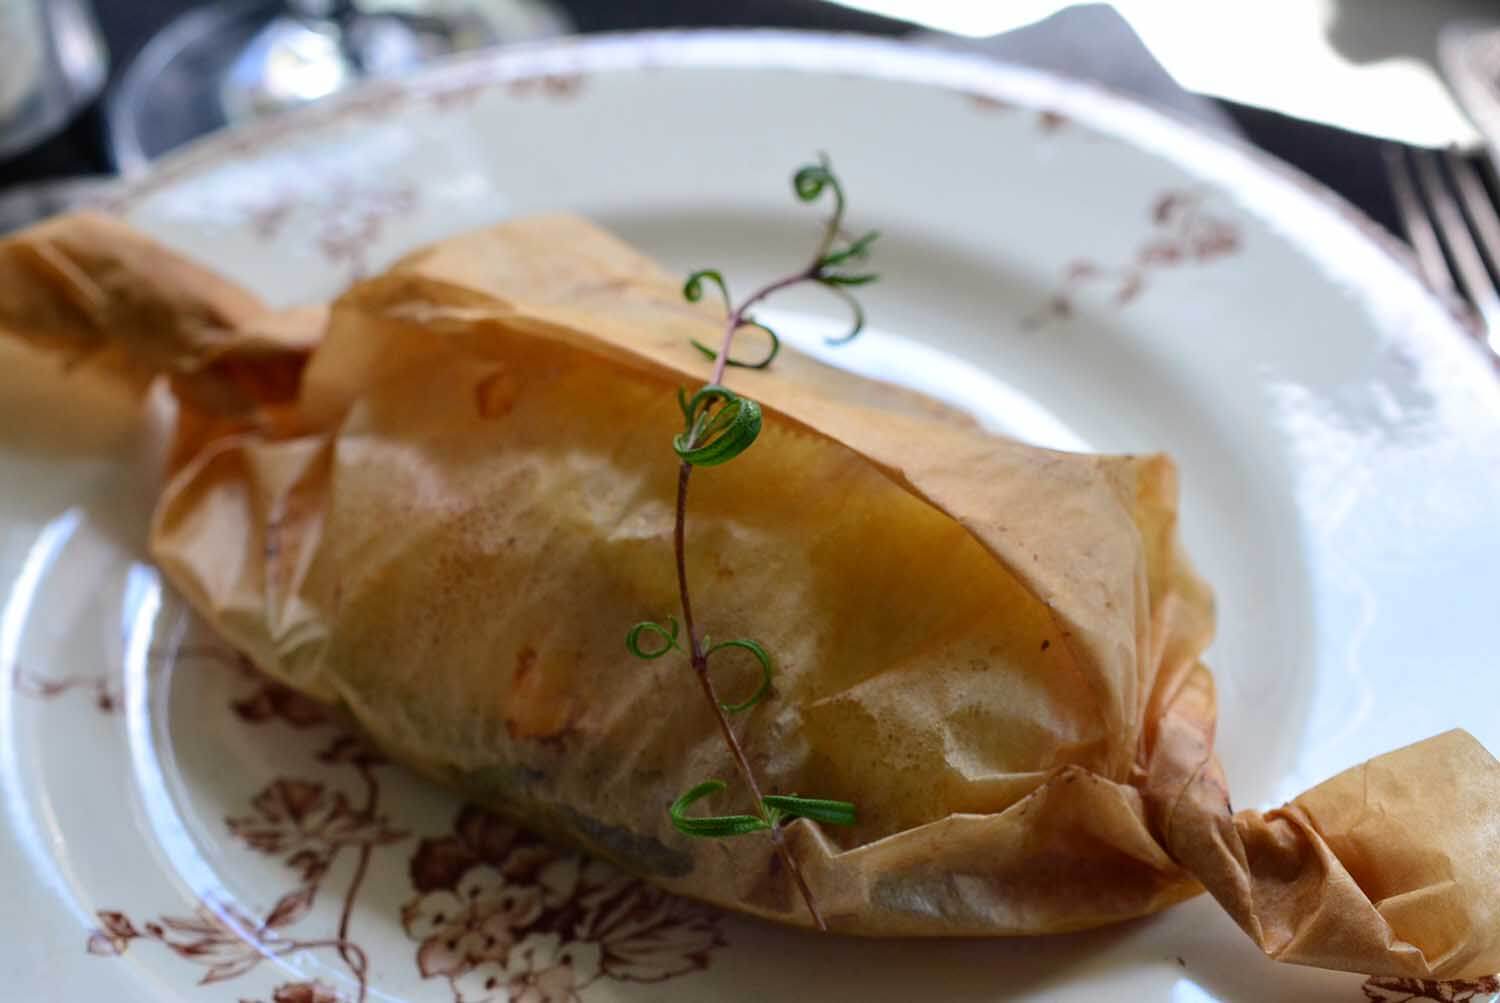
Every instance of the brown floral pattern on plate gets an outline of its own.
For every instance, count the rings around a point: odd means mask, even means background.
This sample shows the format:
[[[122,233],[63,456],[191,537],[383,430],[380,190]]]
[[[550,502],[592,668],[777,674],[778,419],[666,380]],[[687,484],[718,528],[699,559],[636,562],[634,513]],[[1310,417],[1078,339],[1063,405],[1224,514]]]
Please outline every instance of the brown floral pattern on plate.
[[[333,989],[318,981],[300,982],[284,984],[273,991],[270,1003],[344,1003],[343,998]],[[252,1000],[242,1000],[241,1003],[258,1003]]]
[[[582,990],[603,979],[652,983],[707,968],[712,951],[724,945],[718,911],[664,893],[602,862],[552,845],[472,805],[464,805],[448,832],[420,840],[408,866],[414,894],[401,911],[401,927],[418,945],[413,959],[422,978],[442,981],[456,1003],[580,1003]],[[353,794],[331,783],[295,776],[279,776],[252,796],[245,812],[224,819],[228,832],[251,852],[278,858],[291,875],[291,885],[259,919],[223,902],[204,901],[189,915],[168,915],[140,923],[122,910],[100,910],[85,947],[93,956],[123,955],[136,941],[152,941],[204,970],[197,983],[207,985],[241,978],[265,961],[312,951],[331,951],[349,973],[352,995],[317,981],[286,982],[273,990],[269,1003],[363,1003],[369,995],[369,956],[350,930],[361,890],[375,852],[410,838],[384,811],[378,768],[388,764],[362,737],[343,728],[339,714],[257,674],[244,657],[213,645],[180,648],[178,658],[214,663],[242,677],[254,689],[229,701],[229,710],[245,725],[256,727],[278,722],[298,730],[327,727],[331,737],[311,754],[318,763],[349,769],[358,782]],[[353,871],[341,893],[336,930],[308,933],[303,929],[339,858],[347,853],[355,856]]]
[[[1012,102],[998,98],[988,93],[976,91],[964,95],[973,107],[983,112],[997,112],[1013,110],[1015,106]]]
[[[442,80],[422,94],[430,106],[440,112],[462,109],[476,102],[486,93],[496,88],[496,79],[490,68],[482,66],[466,75]],[[587,77],[580,73],[548,73],[539,75],[516,77],[505,83],[505,90],[511,97],[524,98],[537,95],[553,99],[564,100],[577,97]]]
[[[423,978],[446,979],[457,1003],[526,1001],[574,1003],[582,990],[600,978],[652,983],[708,967],[711,952],[723,944],[717,912],[668,894],[625,875],[607,863],[555,847],[471,805],[459,811],[450,834],[421,841],[409,867],[417,894],[402,910],[403,927],[419,945],[415,959]]]
[[[409,182],[362,184],[348,178],[335,178],[319,184],[316,196],[298,188],[289,187],[271,192],[266,198],[241,208],[250,230],[260,242],[270,242],[280,236],[287,223],[300,213],[313,213],[316,219],[315,245],[325,261],[342,269],[351,279],[363,277],[369,272],[368,250],[380,237],[386,222],[413,214],[419,206],[418,190]]]
[[[1427,1000],[1436,1003],[1488,1003],[1500,993],[1500,977],[1438,982],[1408,978],[1388,977],[1372,977],[1365,982],[1363,988],[1364,997],[1374,1003],[1422,1003]]]
[[[1061,130],[1070,123],[1070,119],[1062,112],[1050,109],[1043,109],[1037,113],[1037,121],[1039,129],[1044,133],[1055,133]]]
[[[350,796],[316,781],[280,777],[252,797],[248,814],[225,819],[229,832],[254,852],[279,857],[297,880],[259,920],[238,914],[234,909],[217,903],[202,903],[192,917],[167,917],[137,925],[122,911],[99,911],[101,926],[90,935],[88,952],[99,955],[122,954],[135,939],[155,940],[186,960],[208,967],[199,984],[209,984],[243,976],[264,960],[304,951],[335,950],[356,984],[356,1001],[364,1001],[368,988],[368,958],[362,947],[351,938],[349,929],[355,904],[374,849],[408,838],[379,811],[380,785],[373,768],[382,761],[372,752],[353,757],[345,752],[358,738],[341,735],[317,757],[322,761],[348,764],[358,773],[363,789],[359,807]],[[309,914],[336,858],[348,850],[358,855],[353,874],[344,893],[336,935],[294,938],[287,932]],[[302,993],[307,984],[290,984],[282,989]]]
[[[512,96],[525,97],[536,94],[555,99],[569,99],[578,95],[585,80],[584,75],[579,73],[550,73],[537,76],[525,76],[516,78],[507,84],[507,90]]]
[[[1238,251],[1244,238],[1237,223],[1206,208],[1209,193],[1196,189],[1173,189],[1160,194],[1149,208],[1150,234],[1122,264],[1107,264],[1090,257],[1079,257],[1065,266],[1060,283],[1041,308],[1023,319],[1023,326],[1034,329],[1072,317],[1077,311],[1077,296],[1087,288],[1103,288],[1113,306],[1121,309],[1136,300],[1147,289],[1150,279],[1159,271],[1193,265],[1206,265]]]
[[[23,667],[17,667],[12,678],[12,685],[15,692],[24,696],[46,700],[56,699],[74,691],[80,690],[92,693],[95,707],[102,713],[111,713],[118,709],[121,697],[107,676],[75,675],[52,677],[35,674]]]

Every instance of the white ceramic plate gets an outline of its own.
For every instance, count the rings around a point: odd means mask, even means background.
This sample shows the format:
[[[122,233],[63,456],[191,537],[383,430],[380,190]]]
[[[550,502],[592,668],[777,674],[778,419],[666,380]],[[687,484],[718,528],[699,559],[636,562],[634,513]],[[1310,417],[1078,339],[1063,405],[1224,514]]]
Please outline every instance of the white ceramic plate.
[[[1030,73],[863,40],[755,34],[642,36],[562,44],[465,62],[199,145],[120,198],[131,221],[282,304],[325,296],[414,244],[516,213],[565,207],[591,215],[678,268],[717,265],[743,285],[804,254],[818,215],[793,203],[786,181],[793,166],[826,149],[848,184],[856,225],[879,227],[882,282],[865,297],[874,330],[835,358],[951,397],[1000,430],[1043,443],[1099,450],[1170,450],[1183,468],[1186,540],[1220,595],[1222,629],[1211,653],[1222,693],[1221,753],[1239,805],[1271,805],[1368,756],[1458,725],[1497,748],[1494,577],[1500,557],[1500,385],[1471,339],[1361,217],[1287,170],[1109,94]],[[866,942],[801,934],[702,911],[599,874],[468,813],[449,797],[357,752],[339,723],[245,673],[189,616],[140,554],[152,489],[123,406],[100,416],[58,408],[56,383],[33,360],[5,355],[0,458],[0,875],[0,979],[7,1000],[308,1001],[919,1000],[1316,1000],[1405,999],[1357,977],[1279,967],[1263,960],[1212,901],[1200,899],[1152,919],[1084,935],[1011,942]],[[778,328],[811,345],[840,318],[834,302],[794,298],[781,304]],[[498,928],[515,943],[466,975],[455,959]],[[456,911],[450,889],[463,886],[482,904]]]

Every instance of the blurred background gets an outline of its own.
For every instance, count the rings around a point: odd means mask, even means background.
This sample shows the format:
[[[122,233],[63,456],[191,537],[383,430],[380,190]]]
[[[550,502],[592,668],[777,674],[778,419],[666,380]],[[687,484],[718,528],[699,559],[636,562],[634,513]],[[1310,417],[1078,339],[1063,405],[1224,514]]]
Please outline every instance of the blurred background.
[[[1500,16],[1496,0],[1119,0],[1111,4],[1074,5],[1042,0],[419,0],[0,0],[0,170],[0,230],[87,197],[112,176],[141,173],[157,158],[207,132],[322,99],[367,78],[408,73],[450,53],[583,33],[677,27],[771,27],[863,32],[967,50],[1097,81],[1193,118],[1205,128],[1232,132],[1312,174],[1394,230],[1398,227],[1382,157],[1384,140],[1433,148],[1455,144],[1478,157],[1484,150],[1480,119],[1443,58],[1443,38]]]

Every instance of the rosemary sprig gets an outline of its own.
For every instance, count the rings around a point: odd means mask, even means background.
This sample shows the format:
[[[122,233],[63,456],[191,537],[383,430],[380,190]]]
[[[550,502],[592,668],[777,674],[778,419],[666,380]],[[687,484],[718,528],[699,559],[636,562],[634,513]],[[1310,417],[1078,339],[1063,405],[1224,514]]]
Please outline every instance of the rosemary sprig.
[[[626,637],[626,649],[635,657],[652,661],[676,650],[688,658],[744,784],[752,797],[758,813],[693,817],[686,812],[698,801],[726,790],[724,781],[706,780],[683,794],[668,808],[673,825],[686,836],[720,838],[767,831],[819,930],[828,929],[807,882],[784,840],[780,825],[786,818],[799,817],[826,824],[853,825],[856,809],[850,802],[785,794],[763,794],[729,717],[749,710],[770,697],[774,670],[771,655],[754,639],[736,639],[712,643],[696,629],[686,567],[685,539],[688,489],[694,468],[722,465],[744,452],[758,437],[763,422],[759,405],[722,385],[728,367],[767,368],[780,351],[780,339],[771,328],[756,320],[750,311],[774,294],[803,283],[817,283],[843,300],[852,312],[852,328],[829,344],[842,344],[861,333],[865,317],[850,289],[876,281],[876,274],[851,270],[866,261],[878,233],[871,231],[852,239],[843,230],[846,196],[826,157],[820,156],[818,162],[798,168],[791,181],[795,196],[804,203],[816,203],[826,192],[832,195],[833,210],[809,264],[763,286],[734,307],[725,278],[718,270],[706,269],[689,274],[682,290],[685,298],[696,303],[704,295],[706,283],[717,287],[728,313],[722,341],[717,351],[695,340],[691,344],[715,363],[709,382],[691,395],[679,387],[678,398],[685,429],[671,443],[680,461],[675,515],[674,548],[682,622],[670,615],[664,623],[645,621],[632,626]],[[723,701],[709,672],[712,655],[730,649],[748,651],[762,669],[759,685],[746,699],[736,702]],[[762,330],[769,339],[766,355],[755,361],[736,360],[730,353],[736,336],[746,327]],[[686,628],[686,650],[678,640]]]

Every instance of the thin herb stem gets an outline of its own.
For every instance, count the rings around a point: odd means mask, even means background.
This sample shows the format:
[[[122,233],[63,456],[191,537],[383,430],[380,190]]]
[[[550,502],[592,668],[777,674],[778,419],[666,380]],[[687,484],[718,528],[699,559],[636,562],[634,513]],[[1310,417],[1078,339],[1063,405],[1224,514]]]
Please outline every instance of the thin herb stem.
[[[681,606],[690,646],[689,654],[695,665],[701,653],[701,648],[693,616],[686,568],[685,547],[685,531],[687,492],[692,469],[691,465],[683,460],[679,470],[674,529],[674,548]]]
[[[778,292],[804,282],[818,280],[823,270],[824,260],[836,239],[840,236],[844,204],[844,197],[840,189],[835,186],[836,208],[825,229],[825,233],[808,265],[801,270],[766,284],[754,292],[730,312],[709,383],[721,385],[731,356],[732,342],[740,327],[745,324],[750,308]]]
[[[750,308],[777,292],[808,280],[813,276],[822,256],[814,259],[812,264],[798,272],[769,283],[753,293],[729,314],[724,333],[709,383],[721,385],[728,364],[733,340],[738,330],[745,322],[746,316]]]
[[[844,197],[839,189],[835,187],[836,206],[822,239],[813,256],[812,263],[807,271],[807,277],[811,277],[812,273],[816,272],[824,257],[830,252],[835,241],[842,236],[842,219],[844,211]]]
[[[714,709],[719,726],[732,753],[743,781],[749,789],[763,817],[768,816],[762,794],[747,757],[723,709],[708,670],[706,658],[695,654],[693,665],[706,698]],[[826,932],[827,927],[799,865],[791,854],[780,826],[767,817],[770,838],[787,869],[794,879],[803,900],[818,929]]]
[[[691,664],[739,773],[781,859],[793,879],[818,930],[828,929],[804,875],[789,848],[779,823],[799,800],[796,796],[779,796],[776,806],[767,804],[743,746],[729,721],[729,714],[759,701],[761,690],[744,705],[724,706],[709,673],[709,655],[724,644],[706,650],[694,619],[686,562],[686,525],[689,489],[694,465],[719,465],[746,449],[760,431],[760,408],[722,387],[736,334],[745,326],[762,326],[771,336],[771,352],[761,364],[734,363],[760,369],[774,359],[779,343],[774,332],[753,320],[750,310],[778,292],[808,281],[823,285],[845,299],[854,311],[854,329],[836,344],[859,334],[864,316],[844,287],[873,281],[874,276],[834,272],[835,265],[862,258],[877,234],[873,231],[835,253],[834,244],[843,236],[844,194],[825,157],[818,164],[801,167],[793,177],[793,188],[800,202],[815,202],[822,191],[832,190],[834,209],[809,264],[762,286],[734,307],[721,274],[711,269],[691,273],[684,287],[684,296],[692,302],[701,298],[704,280],[717,284],[729,311],[708,384],[691,397],[679,389],[679,402],[685,418],[685,432],[673,440],[673,448],[682,459],[678,475],[674,532],[674,551],[681,609]],[[647,651],[640,647],[640,634],[645,629],[675,645],[678,627],[646,622],[633,628],[625,643],[635,657],[654,659],[667,650]],[[799,809],[816,808],[822,820],[852,825],[855,806],[842,802],[809,801]],[[753,831],[753,820],[740,815],[692,821],[721,824],[721,830],[711,833],[678,826],[691,835],[730,835]],[[720,781],[709,781],[686,793],[672,809],[674,821],[687,804],[710,791],[724,789]],[[727,642],[756,651],[768,675],[771,670],[769,658],[759,646],[748,641]],[[694,340],[692,344],[707,354],[709,349]],[[718,400],[721,411],[709,411]],[[837,806],[837,815],[825,810]]]
[[[691,664],[743,781],[751,793],[758,810],[764,818],[767,814],[761,790],[743,747],[734,731],[717,693],[708,669],[708,661],[694,622],[686,568],[685,533],[688,488],[692,469],[691,463],[683,462],[679,470],[674,533],[674,547],[683,620],[688,638]],[[827,927],[799,865],[791,854],[779,826],[772,823],[769,831],[770,837],[786,868],[793,877],[806,906],[818,929],[826,932]],[[719,357],[721,361],[726,358],[733,331],[731,326],[729,337]]]

